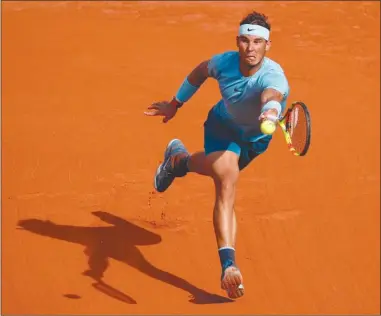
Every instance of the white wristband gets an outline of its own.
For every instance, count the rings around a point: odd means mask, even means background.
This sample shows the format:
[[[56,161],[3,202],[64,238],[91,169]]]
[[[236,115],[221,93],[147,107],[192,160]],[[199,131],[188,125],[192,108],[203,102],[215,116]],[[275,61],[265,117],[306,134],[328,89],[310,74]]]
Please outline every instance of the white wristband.
[[[262,107],[261,112],[262,113],[268,110],[272,109],[276,109],[277,111],[277,120],[280,117],[282,110],[281,104],[278,101],[272,100],[270,101],[269,101]]]

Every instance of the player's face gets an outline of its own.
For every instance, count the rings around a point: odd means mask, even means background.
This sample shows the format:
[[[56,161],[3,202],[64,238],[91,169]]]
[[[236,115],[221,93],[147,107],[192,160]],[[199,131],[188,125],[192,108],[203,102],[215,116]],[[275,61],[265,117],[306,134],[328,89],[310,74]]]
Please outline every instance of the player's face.
[[[270,47],[270,42],[260,37],[251,35],[242,35],[237,37],[237,47],[238,47],[241,59],[244,63],[251,67],[255,66],[261,62]]]

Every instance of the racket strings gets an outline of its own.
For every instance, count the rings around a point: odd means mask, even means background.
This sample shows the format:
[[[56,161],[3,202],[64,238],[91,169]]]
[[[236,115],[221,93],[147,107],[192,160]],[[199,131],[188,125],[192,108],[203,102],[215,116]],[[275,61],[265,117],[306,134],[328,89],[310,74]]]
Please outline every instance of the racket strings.
[[[287,130],[290,135],[291,139],[292,145],[298,153],[303,152],[307,144],[308,130],[308,124],[307,120],[306,115],[303,108],[297,105],[293,109],[289,114],[286,125]]]

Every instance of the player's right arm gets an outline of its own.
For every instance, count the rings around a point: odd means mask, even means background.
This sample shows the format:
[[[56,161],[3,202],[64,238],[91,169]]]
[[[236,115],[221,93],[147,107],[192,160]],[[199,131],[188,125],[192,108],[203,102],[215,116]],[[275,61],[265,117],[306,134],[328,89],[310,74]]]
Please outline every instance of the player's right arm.
[[[153,103],[152,105],[148,107],[148,111],[144,113],[149,116],[164,116],[163,121],[165,123],[172,119],[176,114],[178,109],[193,96],[210,75],[208,70],[209,60],[207,60],[202,62],[192,70],[189,74],[184,80],[182,84],[176,94],[171,101],[162,101]]]

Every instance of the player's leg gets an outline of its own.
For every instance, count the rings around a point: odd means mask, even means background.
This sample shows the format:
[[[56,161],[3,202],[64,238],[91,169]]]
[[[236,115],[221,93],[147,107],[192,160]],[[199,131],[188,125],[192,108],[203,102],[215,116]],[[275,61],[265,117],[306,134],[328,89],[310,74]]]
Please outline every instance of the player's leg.
[[[182,142],[178,139],[173,139],[168,144],[164,153],[164,160],[157,169],[154,179],[154,187],[159,192],[165,192],[172,183],[176,177],[183,177],[189,172],[193,172],[201,175],[212,176],[211,165],[207,158],[204,150],[190,154]],[[221,139],[224,141],[231,136],[229,133],[217,117],[213,107],[209,112],[208,117],[204,124],[205,131],[204,138],[205,136],[204,143],[209,142],[212,146],[217,144],[217,147],[210,147],[211,151],[218,151],[218,149],[221,144],[218,143],[214,144],[215,139]],[[224,142],[220,150],[226,150]]]
[[[238,298],[244,294],[242,275],[237,265],[235,255],[236,233],[237,228],[234,207],[236,190],[236,186],[239,176],[239,160],[241,149],[239,145],[232,139],[233,135],[222,122],[210,113],[204,127],[204,153],[199,153],[191,157],[188,162],[189,171],[198,173],[208,175],[213,179],[215,188],[215,197],[213,213],[213,222],[215,234],[222,271],[221,278],[221,287],[226,290],[230,298]]]
[[[212,173],[210,160],[209,162],[208,160],[204,150],[202,150],[191,154],[188,160],[188,165],[187,163],[188,168],[188,172],[191,172],[196,173],[200,175],[209,176],[211,177]]]
[[[163,191],[168,188],[176,176],[181,176],[189,171],[207,175],[212,177],[215,185],[215,200],[213,214],[213,220],[214,228],[222,270],[221,283],[221,287],[227,291],[229,297],[236,298],[243,295],[243,281],[241,273],[236,265],[235,254],[236,232],[236,221],[234,209],[235,193],[235,188],[239,174],[239,147],[234,143],[227,140],[218,139],[206,132],[205,152],[189,155],[184,146],[179,140],[174,140],[169,143],[165,152],[164,162],[159,167],[155,176],[155,188],[159,191]],[[188,168],[184,168],[186,162]],[[192,161],[197,161],[193,165]]]
[[[242,275],[237,265],[235,255],[236,231],[236,217],[234,207],[236,192],[236,186],[239,176],[239,168],[238,164],[239,156],[239,148],[236,150],[217,151],[206,155],[207,161],[210,161],[210,167],[215,187],[215,197],[213,213],[213,221],[214,229],[222,271],[221,278],[221,287],[226,290],[230,298],[238,298],[244,294],[243,281]]]
[[[229,151],[219,151],[211,153],[207,156],[210,166],[215,189],[215,194],[213,218],[213,222],[216,238],[218,248],[227,247],[233,248],[235,244],[234,223],[233,217],[234,203],[235,202],[236,186],[239,175],[238,160],[239,156],[235,152],[227,150]]]
[[[237,229],[237,225],[236,216],[234,208],[235,194],[236,190],[235,185],[238,179],[239,172],[246,168],[250,163],[267,149],[270,141],[272,137],[267,137],[255,143],[231,143],[226,148],[237,154],[237,162],[234,164],[228,161],[224,165],[224,159],[219,158],[212,165],[212,175],[215,183],[216,191],[216,199],[214,211],[214,226],[219,250],[219,254],[223,272],[222,274],[221,287],[227,291],[230,298],[238,298],[244,294],[243,280],[242,275],[237,266],[235,258],[235,248]],[[218,139],[210,140],[206,142],[206,149],[211,146],[211,143],[218,143]],[[232,168],[233,164],[236,168]],[[237,175],[236,179],[233,175]],[[208,135],[208,130],[205,134]]]
[[[236,217],[234,208],[236,189],[236,185],[239,175],[239,163],[240,149],[237,144],[228,140],[213,138],[206,132],[205,152],[199,152],[189,156],[189,172],[195,172],[209,176],[213,179],[215,187],[215,198],[213,212],[213,223],[214,229],[222,271],[221,280],[221,287],[226,290],[230,298],[238,298],[244,294],[243,281],[242,275],[236,263],[235,254],[236,235],[237,227]],[[196,164],[192,164],[195,160]]]

